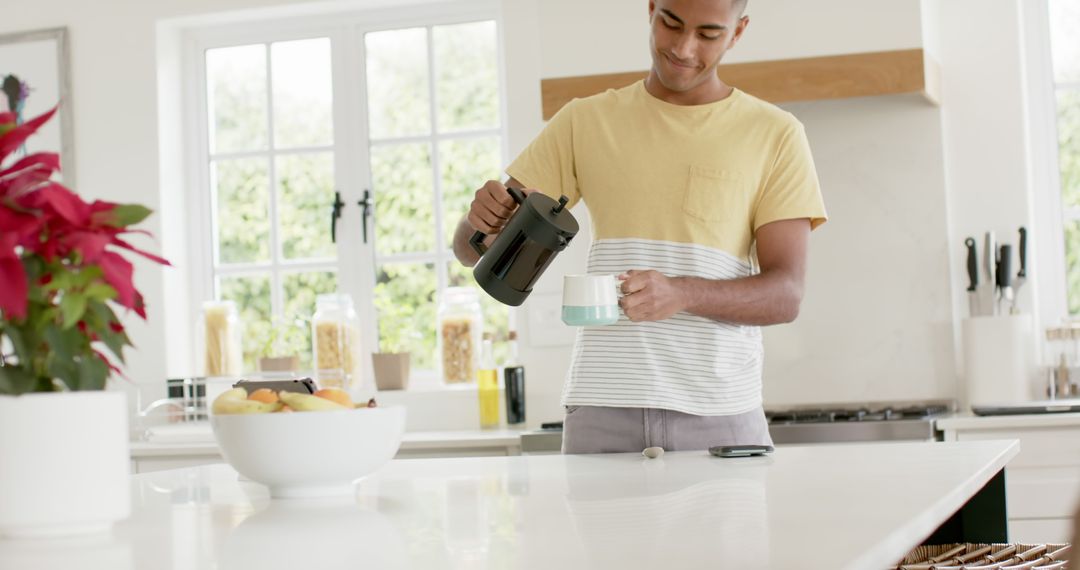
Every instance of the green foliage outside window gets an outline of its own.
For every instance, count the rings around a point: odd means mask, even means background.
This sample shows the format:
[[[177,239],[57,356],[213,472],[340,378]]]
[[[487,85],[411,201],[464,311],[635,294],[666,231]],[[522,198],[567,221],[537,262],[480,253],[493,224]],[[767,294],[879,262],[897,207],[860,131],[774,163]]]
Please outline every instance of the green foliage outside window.
[[[375,206],[374,242],[378,258],[373,301],[378,319],[379,345],[364,351],[412,351],[416,369],[435,369],[437,289],[442,271],[447,286],[476,286],[469,269],[458,264],[450,252],[455,227],[467,209],[476,188],[486,180],[502,178],[501,139],[495,132],[501,124],[494,21],[368,33],[365,38],[371,175]],[[215,157],[211,163],[217,200],[218,256],[223,265],[324,259],[333,268],[336,249],[329,239],[328,209],[336,186],[332,152],[310,149],[274,156],[272,166],[266,158]],[[270,54],[275,123],[273,146],[332,144],[328,39],[273,43],[269,51],[262,45],[217,49],[206,52],[212,153],[269,149],[265,59]],[[310,321],[316,295],[338,289],[335,271],[310,268],[300,271],[279,268],[280,316],[271,307],[273,281],[268,265],[253,272],[219,277],[218,297],[236,301],[243,319],[245,368],[254,369],[257,358],[290,348],[301,357],[301,367],[311,366]],[[505,339],[509,310],[482,294],[486,329]],[[433,134],[429,82],[434,78],[434,124],[442,138],[423,140]],[[271,192],[276,194],[276,246],[271,241]],[[302,109],[305,120],[295,128],[275,119],[280,113],[296,119]],[[496,343],[496,358],[506,356],[505,343]],[[428,39],[433,42],[434,62],[428,61]],[[436,179],[441,192],[442,202],[435,201]],[[324,128],[307,124],[313,115]],[[441,233],[436,223],[436,215],[442,216]],[[402,135],[423,138],[401,141]]]

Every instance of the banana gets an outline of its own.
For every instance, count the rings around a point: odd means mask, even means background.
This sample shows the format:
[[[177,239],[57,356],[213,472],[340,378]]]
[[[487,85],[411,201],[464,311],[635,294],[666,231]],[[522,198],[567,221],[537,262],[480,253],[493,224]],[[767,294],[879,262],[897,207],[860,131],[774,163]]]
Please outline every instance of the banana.
[[[351,409],[336,402],[323,398],[308,394],[282,391],[278,394],[284,404],[298,412],[313,411],[325,411],[342,410]]]
[[[217,397],[212,404],[212,412],[215,414],[241,414],[264,413],[274,412],[280,409],[282,406],[281,402],[267,403],[259,401],[247,399],[247,391],[243,388],[235,388],[224,392]]]

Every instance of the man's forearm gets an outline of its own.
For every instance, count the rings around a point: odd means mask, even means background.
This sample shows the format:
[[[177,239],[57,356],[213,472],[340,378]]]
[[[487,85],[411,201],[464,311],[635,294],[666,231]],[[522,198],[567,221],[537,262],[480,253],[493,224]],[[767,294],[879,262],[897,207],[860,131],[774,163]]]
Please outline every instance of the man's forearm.
[[[779,324],[793,321],[798,314],[803,292],[800,280],[790,277],[782,271],[729,280],[718,280],[690,277],[675,278],[678,288],[684,297],[685,310],[690,313],[715,320],[747,325],[766,325]]]

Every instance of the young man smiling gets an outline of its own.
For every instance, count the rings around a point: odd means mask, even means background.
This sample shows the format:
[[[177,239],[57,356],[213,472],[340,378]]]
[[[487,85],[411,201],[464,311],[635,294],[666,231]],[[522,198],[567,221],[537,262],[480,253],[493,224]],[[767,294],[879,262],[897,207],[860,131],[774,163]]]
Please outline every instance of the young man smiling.
[[[595,234],[588,261],[589,273],[619,273],[624,296],[620,302],[623,315],[615,326],[579,328],[563,399],[566,410],[562,451],[569,453],[639,451],[648,446],[677,450],[723,445],[772,443],[762,409],[761,378],[763,355],[760,326],[789,322],[796,317],[802,299],[809,233],[827,218],[803,126],[789,113],[725,84],[716,73],[718,65],[747,29],[746,0],[655,0],[648,3],[652,68],[643,82],[568,103],[508,168],[510,186],[586,201]],[[503,184],[490,180],[479,189],[455,236],[455,254],[468,266],[478,259],[466,243],[475,230],[497,234],[515,208]]]

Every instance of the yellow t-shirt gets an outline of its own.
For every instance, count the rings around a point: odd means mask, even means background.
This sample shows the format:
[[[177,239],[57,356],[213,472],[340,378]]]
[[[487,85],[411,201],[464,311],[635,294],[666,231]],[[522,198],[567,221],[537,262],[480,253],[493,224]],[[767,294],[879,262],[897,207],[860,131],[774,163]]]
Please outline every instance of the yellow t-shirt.
[[[551,120],[543,131],[507,169],[508,175],[551,196],[567,195],[571,205],[584,199],[591,216],[594,238],[589,257],[589,273],[617,273],[630,269],[654,269],[664,274],[723,279],[746,277],[756,272],[751,254],[755,233],[762,225],[778,220],[807,218],[815,228],[827,218],[803,126],[791,114],[736,89],[724,100],[697,106],[679,106],[655,98],[639,83],[568,103]],[[759,328],[719,322],[682,312],[663,322],[632,323],[624,317],[615,325],[580,329],[563,404],[664,408],[702,415],[727,415],[749,411],[761,405],[761,363],[763,356]]]

